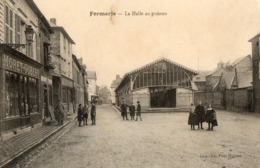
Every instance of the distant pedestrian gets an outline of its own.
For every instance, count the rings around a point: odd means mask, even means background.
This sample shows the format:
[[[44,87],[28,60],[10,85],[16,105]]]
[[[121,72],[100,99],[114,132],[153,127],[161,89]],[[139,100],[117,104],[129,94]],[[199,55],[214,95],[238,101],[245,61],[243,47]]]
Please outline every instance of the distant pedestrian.
[[[89,112],[88,107],[85,105],[84,104],[83,111],[83,120],[84,120],[86,125],[89,125],[87,123]]]
[[[81,105],[82,104],[77,105],[79,106],[78,109],[78,117],[79,127],[81,127],[81,123],[83,120],[83,111]]]
[[[96,106],[94,102],[92,102],[91,111],[91,115],[92,125],[96,125]]]
[[[213,127],[216,126],[218,126],[216,115],[216,111],[211,107],[211,104],[209,104],[206,112],[206,118],[205,116],[206,120],[206,121],[208,124],[208,129],[206,130],[212,130],[213,132]]]
[[[135,107],[133,101],[132,104],[129,108],[131,119],[132,120],[134,120],[135,112]]]
[[[198,125],[199,128],[199,125],[198,116],[195,112],[195,108],[192,102],[189,114],[188,125],[191,125],[191,130],[195,130],[195,125]]]
[[[198,116],[199,126],[202,126],[198,128],[199,130],[199,128],[204,129],[203,126],[203,122],[205,122],[205,111],[204,106],[203,106],[201,101],[198,102],[200,103],[196,106],[195,111],[195,112]]]
[[[137,101],[137,107],[136,120],[135,121],[139,120],[138,119],[138,115],[139,116],[141,121],[142,121],[141,114],[141,106],[140,101]]]
[[[123,118],[124,121],[126,117],[126,120],[128,120],[127,113],[127,106],[124,101],[121,106],[121,115]]]

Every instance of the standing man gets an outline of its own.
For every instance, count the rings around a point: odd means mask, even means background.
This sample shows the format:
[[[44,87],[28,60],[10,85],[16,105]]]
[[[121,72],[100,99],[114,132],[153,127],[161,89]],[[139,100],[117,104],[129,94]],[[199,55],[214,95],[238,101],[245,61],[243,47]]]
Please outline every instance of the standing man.
[[[141,121],[142,121],[141,114],[141,108],[140,101],[137,101],[137,108],[136,121],[138,120],[138,116],[139,116]]]
[[[84,104],[83,111],[83,122],[85,120],[86,125],[89,125],[87,124],[88,116],[88,112],[89,114],[88,107],[85,105]]]
[[[201,129],[205,129],[203,127],[203,122],[205,122],[205,111],[204,106],[203,106],[201,101],[199,101],[199,105],[197,107],[196,105],[195,112],[198,116],[198,123],[199,121],[198,130],[200,127],[201,125]]]
[[[126,116],[126,120],[128,120],[127,113],[127,107],[125,103],[124,101],[123,104],[121,106],[121,116],[123,117],[123,121]]]
[[[81,127],[81,123],[83,119],[83,111],[81,105],[82,104],[79,104],[78,111],[78,115],[79,127]]]
[[[134,120],[135,112],[135,107],[133,101],[131,105],[129,108],[131,119],[132,120]]]
[[[91,115],[92,125],[96,125],[96,107],[94,102],[92,102],[91,111]]]

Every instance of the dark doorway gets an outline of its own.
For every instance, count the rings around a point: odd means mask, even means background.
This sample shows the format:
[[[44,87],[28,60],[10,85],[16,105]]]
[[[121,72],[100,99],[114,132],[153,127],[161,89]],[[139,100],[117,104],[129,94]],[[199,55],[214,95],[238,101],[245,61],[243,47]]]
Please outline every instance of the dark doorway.
[[[176,107],[176,89],[169,88],[163,87],[159,87],[155,88],[150,88],[151,103],[151,107],[154,108],[164,108]]]

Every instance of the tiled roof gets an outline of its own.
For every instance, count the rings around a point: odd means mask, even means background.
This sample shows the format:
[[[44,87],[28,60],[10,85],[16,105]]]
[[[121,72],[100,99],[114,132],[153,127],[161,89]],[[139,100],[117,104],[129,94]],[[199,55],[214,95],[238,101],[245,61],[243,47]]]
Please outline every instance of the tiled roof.
[[[245,59],[249,57],[250,58],[252,57],[249,55],[247,56],[245,56],[237,59],[231,64],[233,67],[237,65],[239,63]]]
[[[252,71],[248,71],[246,72],[237,72],[238,88],[242,88],[251,87],[252,85]]]
[[[224,72],[222,78],[223,76],[224,81],[225,79],[227,89],[231,89],[232,84],[235,76],[235,72]]]

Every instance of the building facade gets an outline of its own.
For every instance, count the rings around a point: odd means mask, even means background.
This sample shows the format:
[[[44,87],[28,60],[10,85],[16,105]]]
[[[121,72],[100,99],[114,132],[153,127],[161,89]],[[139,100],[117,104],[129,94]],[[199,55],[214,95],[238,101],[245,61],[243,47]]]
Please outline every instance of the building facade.
[[[13,130],[12,131],[31,126],[41,123],[42,119],[41,103],[40,92],[41,70],[43,66],[41,58],[41,42],[48,37],[50,30],[45,18],[32,0],[20,0],[18,1],[2,0],[0,2],[0,42],[3,44],[26,44],[25,47],[7,46],[1,46],[0,51],[0,86],[1,90],[0,97],[0,134]],[[33,41],[28,41],[26,33],[29,29],[33,29]],[[47,30],[46,34],[42,34],[42,26]]]
[[[51,20],[50,18],[50,23],[53,33],[52,35],[51,33],[51,43],[50,52],[52,55],[53,63],[54,67],[53,74],[53,101],[56,106],[58,102],[62,102],[65,108],[65,110],[71,113],[74,111],[73,107],[73,88],[72,63],[72,45],[75,44],[75,43],[63,27],[59,26],[56,25],[56,19],[52,18]]]
[[[103,87],[99,89],[98,96],[99,104],[111,104],[112,102],[111,97],[111,93],[108,89],[107,87]]]
[[[111,89],[111,101],[114,106],[116,103],[116,95],[115,90],[120,83],[122,79],[120,76],[121,75],[116,75],[116,79],[114,80],[113,81],[110,87]]]
[[[260,49],[259,44],[260,38],[260,33],[248,41],[251,42],[252,50],[252,56],[253,74],[253,90],[254,100],[253,98],[254,104],[254,111],[256,112],[260,112]]]
[[[93,97],[97,97],[98,96],[97,93],[97,87],[96,83],[97,79],[97,76],[95,71],[87,71],[87,75],[88,87],[88,101],[91,102],[91,99],[92,101]]]
[[[116,89],[117,101],[117,105],[121,105],[123,101],[129,105],[134,102],[140,101],[144,110],[147,110],[151,108],[182,108],[190,106],[193,101],[193,88],[194,84],[191,78],[198,73],[185,67],[170,60],[165,58],[161,58],[153,62],[142,67],[125,74],[121,82]]]
[[[211,103],[214,108],[231,110],[232,111],[252,111],[253,105],[253,101],[252,96],[253,98],[252,85],[252,67],[251,56],[246,56],[240,58],[236,60],[231,64],[222,62],[218,63],[218,67],[212,71],[207,73],[201,73],[193,78],[194,82],[199,90],[194,93],[194,98],[195,102],[202,101],[206,105]]]

